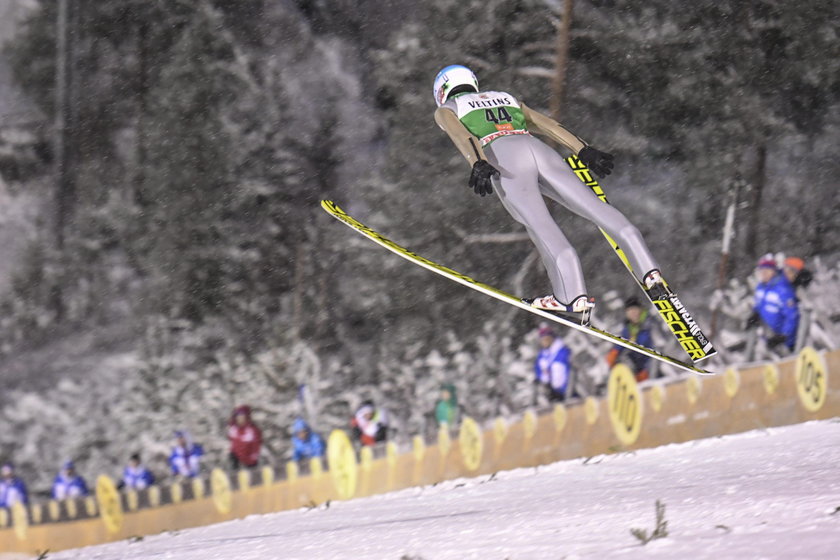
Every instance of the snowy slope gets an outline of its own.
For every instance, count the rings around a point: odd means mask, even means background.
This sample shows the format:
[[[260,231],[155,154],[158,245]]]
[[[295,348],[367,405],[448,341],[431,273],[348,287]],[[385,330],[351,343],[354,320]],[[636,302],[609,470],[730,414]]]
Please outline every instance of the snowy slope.
[[[49,559],[120,560],[163,559],[193,560],[340,559],[434,560],[451,559],[670,558],[840,558],[840,420],[810,423],[622,454],[555,463],[551,466],[500,473],[495,476],[442,483],[434,487],[416,488],[371,498],[332,504],[328,507],[251,517],[243,520],[120,543],[50,554]],[[630,528],[654,529],[655,500],[663,501],[669,536],[643,546],[630,532]]]

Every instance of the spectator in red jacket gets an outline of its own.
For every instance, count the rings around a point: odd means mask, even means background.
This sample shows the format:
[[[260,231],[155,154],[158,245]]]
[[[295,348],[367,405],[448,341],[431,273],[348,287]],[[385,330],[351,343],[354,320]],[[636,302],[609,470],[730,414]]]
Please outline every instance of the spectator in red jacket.
[[[355,438],[363,445],[370,446],[387,439],[388,425],[387,412],[383,409],[376,406],[370,400],[363,402],[351,421],[351,427]]]
[[[229,422],[227,434],[231,444],[230,457],[232,468],[236,470],[243,468],[252,468],[257,466],[262,440],[261,431],[251,419],[251,408],[246,405],[236,407]]]

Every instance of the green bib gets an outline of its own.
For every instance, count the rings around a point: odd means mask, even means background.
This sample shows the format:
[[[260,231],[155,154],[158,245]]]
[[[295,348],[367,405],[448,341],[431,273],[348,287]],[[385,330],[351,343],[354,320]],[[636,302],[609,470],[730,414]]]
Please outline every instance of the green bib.
[[[461,94],[451,99],[455,103],[456,113],[458,117],[471,134],[479,138],[483,147],[499,137],[520,134],[529,134],[527,128],[524,115],[517,100],[512,96],[504,92],[482,92]]]

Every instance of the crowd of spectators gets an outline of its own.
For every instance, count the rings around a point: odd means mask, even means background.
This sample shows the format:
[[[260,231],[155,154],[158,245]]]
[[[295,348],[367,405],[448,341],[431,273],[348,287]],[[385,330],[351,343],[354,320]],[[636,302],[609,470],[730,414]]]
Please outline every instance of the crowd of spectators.
[[[794,351],[801,336],[800,321],[800,293],[813,279],[802,258],[789,257],[780,262],[771,253],[761,257],[756,265],[756,283],[751,314],[745,320],[745,330],[756,329],[756,335],[770,348],[781,348],[789,352]],[[552,327],[544,324],[538,330],[539,350],[534,363],[534,385],[551,402],[562,402],[575,395],[571,350]],[[262,432],[253,419],[251,407],[244,405],[235,408],[229,419],[226,432],[230,444],[229,463],[233,470],[259,467],[263,439]],[[387,410],[367,399],[356,410],[348,423],[352,437],[358,446],[370,446],[386,441],[392,429]],[[168,461],[172,477],[191,478],[201,475],[204,448],[193,441],[186,429],[174,432],[174,441]],[[647,347],[654,347],[652,316],[649,306],[643,304],[639,297],[630,297],[624,301],[624,318],[621,336]],[[325,457],[326,448],[324,440],[304,418],[296,418],[291,426],[292,460],[298,462]],[[57,500],[86,496],[90,493],[86,480],[77,472],[73,460],[62,464],[52,486],[52,497]],[[455,384],[443,383],[431,414],[437,426],[457,427],[462,415]],[[5,463],[0,468],[0,508],[8,508],[17,503],[27,504],[29,499],[26,484],[18,475],[13,464]],[[611,368],[620,362],[627,363],[639,382],[650,378],[650,358],[617,345],[609,349],[605,357],[607,365]],[[131,455],[123,471],[119,486],[124,489],[141,490],[154,484],[157,478],[143,463],[138,453]]]
[[[262,432],[253,420],[250,406],[239,406],[234,409],[226,428],[226,434],[230,444],[228,457],[232,470],[256,468],[259,464],[262,445]],[[173,435],[173,443],[168,458],[168,464],[171,476],[175,478],[195,478],[204,472],[202,462],[205,453],[201,444],[195,443],[187,430],[176,430]],[[296,418],[292,427],[293,461],[301,461],[325,456],[326,447],[323,438],[301,418]],[[77,471],[75,463],[68,459],[61,466],[53,482],[50,494],[54,500],[63,500],[88,496],[90,492],[86,479]],[[0,466],[0,508],[11,508],[15,503],[29,504],[29,495],[25,481],[18,475],[14,465],[8,462]],[[118,483],[119,488],[125,490],[142,490],[154,485],[158,477],[142,462],[140,453],[134,453],[129,458]]]

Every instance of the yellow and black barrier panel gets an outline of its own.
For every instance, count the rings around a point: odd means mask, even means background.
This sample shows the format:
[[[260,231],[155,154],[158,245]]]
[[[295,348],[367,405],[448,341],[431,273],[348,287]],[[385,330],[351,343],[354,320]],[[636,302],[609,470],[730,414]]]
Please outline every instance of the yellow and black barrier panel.
[[[78,518],[78,507],[76,499],[70,498],[65,500],[64,501],[65,509],[67,513],[68,518],[72,520]]]
[[[801,350],[797,358],[795,372],[798,397],[803,407],[809,412],[815,413],[819,411],[825,403],[828,389],[828,370],[821,354],[811,347],[806,347]]]
[[[217,511],[222,515],[226,515],[232,511],[233,505],[233,492],[231,486],[230,479],[226,472],[220,468],[215,468],[211,471],[210,478],[210,485],[213,503]]]
[[[60,504],[57,500],[49,500],[48,505],[47,505],[49,517],[51,521],[59,521],[61,516],[61,509]]]
[[[528,449],[532,446],[533,439],[537,430],[538,419],[536,413],[532,410],[527,410],[523,415],[521,422],[522,423],[523,443],[523,450]]]
[[[196,478],[192,480],[192,490],[194,499],[200,499],[205,497],[206,492],[205,481],[200,478]]]
[[[340,499],[346,500],[355,497],[359,474],[358,464],[355,451],[349,438],[343,430],[336,429],[332,431],[328,439],[327,452],[329,470],[336,493]]]
[[[126,508],[129,512],[133,512],[139,510],[139,496],[137,491],[132,489],[133,490],[128,490],[125,494]]]
[[[252,481],[251,471],[247,469],[240,469],[237,473],[237,480],[238,486],[240,490],[246,490],[251,487]]]
[[[439,466],[439,473],[442,474],[446,468],[446,464],[449,458],[450,452],[452,448],[452,440],[449,432],[449,428],[447,424],[441,424],[441,425],[438,431],[438,439],[437,443],[439,454],[440,463]]]
[[[422,483],[426,457],[426,443],[423,437],[419,435],[415,435],[412,439],[412,448],[413,462],[411,480],[413,485],[418,485]]]
[[[160,486],[154,485],[149,487],[147,491],[147,496],[150,508],[156,508],[160,506],[162,502],[161,491]]]
[[[503,446],[509,431],[509,427],[507,421],[501,417],[497,417],[494,421],[492,427],[494,446],[494,459],[499,460]]]
[[[608,407],[610,420],[615,434],[623,445],[630,446],[636,442],[640,434],[643,415],[643,405],[639,389],[634,374],[626,364],[618,364],[612,370],[608,381],[607,394]]]
[[[17,538],[22,541],[26,540],[28,535],[29,519],[26,506],[22,502],[17,502],[11,506],[11,520]]]
[[[467,471],[476,471],[481,463],[483,452],[483,439],[481,430],[477,422],[473,418],[467,417],[462,421],[459,433],[459,444],[463,464]]]
[[[112,478],[105,475],[100,475],[96,481],[95,492],[101,517],[109,533],[118,533],[122,528],[124,520],[124,515],[121,498],[120,494]]]
[[[177,480],[171,484],[169,488],[170,490],[170,499],[173,504],[178,504],[183,502],[184,498],[184,494],[183,485],[181,480]]]
[[[33,524],[39,524],[43,522],[44,512],[43,504],[35,503],[30,506],[30,513]],[[0,520],[0,527],[4,526],[3,525],[2,520]]]
[[[268,486],[274,483],[275,477],[273,468],[269,466],[265,466],[261,468],[261,478],[263,486]]]
[[[387,491],[395,490],[397,486],[398,476],[397,468],[399,452],[396,443],[392,441],[387,441],[385,448],[385,456],[387,472]]]
[[[96,502],[95,498],[91,496],[87,496],[84,500],[85,512],[88,517],[93,517],[97,516]]]

